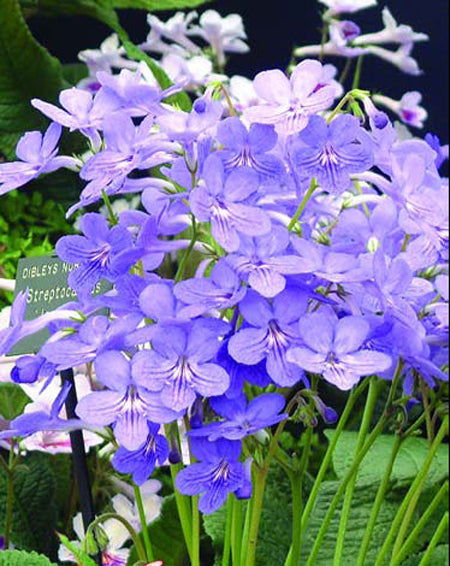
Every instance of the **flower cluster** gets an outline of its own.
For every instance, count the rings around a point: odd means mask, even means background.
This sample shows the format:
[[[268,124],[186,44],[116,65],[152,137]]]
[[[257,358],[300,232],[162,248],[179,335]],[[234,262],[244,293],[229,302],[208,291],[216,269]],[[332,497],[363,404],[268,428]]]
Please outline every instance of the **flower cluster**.
[[[105,42],[100,53],[85,52],[82,56],[96,75],[96,88],[89,92],[85,84],[62,92],[59,107],[34,99],[33,105],[54,121],[45,135],[27,134],[18,145],[19,162],[0,165],[0,191],[4,193],[60,166],[77,167],[86,187],[67,215],[105,201],[109,211],[108,220],[98,212],[84,212],[79,221],[80,235],[62,237],[55,248],[61,260],[78,265],[68,280],[80,297],[70,310],[58,311],[32,322],[24,322],[26,295],[17,297],[9,328],[0,332],[0,353],[6,353],[20,339],[47,325],[53,334],[36,357],[20,358],[12,372],[15,382],[51,381],[59,370],[92,363],[96,378],[95,388],[78,401],[78,420],[67,420],[60,413],[67,390],[59,387],[50,410],[17,418],[0,438],[28,436],[39,431],[110,427],[119,446],[111,462],[119,473],[130,474],[138,485],[146,482],[156,467],[176,457],[177,439],[172,426],[185,417],[194,462],[178,474],[177,487],[181,493],[200,496],[200,511],[210,513],[221,507],[230,492],[244,498],[251,495],[251,476],[243,456],[248,438],[287,419],[285,388],[310,388],[320,378],[346,392],[373,373],[390,381],[397,367],[403,367],[405,393],[413,397],[419,376],[431,387],[449,377],[442,370],[447,347],[448,295],[445,291],[448,256],[447,180],[438,173],[446,152],[435,137],[404,139],[365,91],[355,90],[337,105],[343,92],[334,67],[309,58],[299,63],[289,77],[278,69],[259,73],[245,102],[229,95],[226,83],[209,85],[195,95],[191,110],[170,106],[167,98],[186,84],[200,85],[189,65],[203,54],[190,37],[201,37],[212,46],[217,62],[222,66],[225,52],[243,52],[245,35],[240,18],[206,12],[195,27],[195,14],[179,14],[165,23],[150,15],[151,34],[143,48],[163,54],[163,63],[173,68],[177,86],[165,91],[147,81],[142,67],[130,64],[118,42]],[[399,40],[403,57],[414,41],[425,38],[396,23],[385,10],[385,31],[364,38],[350,22],[331,21],[332,39],[325,46],[325,54],[381,53],[380,43]],[[83,134],[90,149],[79,161],[56,155],[62,126]],[[140,195],[139,207],[116,212],[109,199],[134,192]],[[327,2],[330,18],[375,2]],[[115,285],[112,291],[95,299],[89,293],[102,278]],[[324,415],[332,413],[314,394],[311,399]],[[403,103],[412,116],[417,97]],[[213,70],[205,64],[205,78]],[[123,68],[113,75],[111,67]]]

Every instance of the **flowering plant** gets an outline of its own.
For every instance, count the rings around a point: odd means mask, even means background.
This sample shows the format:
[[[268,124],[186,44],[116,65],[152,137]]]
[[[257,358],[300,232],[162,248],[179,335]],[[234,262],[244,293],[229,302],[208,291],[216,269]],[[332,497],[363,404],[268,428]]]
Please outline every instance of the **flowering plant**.
[[[54,251],[71,269],[67,284],[78,294],[76,300],[31,320],[26,316],[30,291],[18,293],[11,308],[10,324],[0,331],[0,354],[5,365],[0,439],[10,458],[0,458],[5,496],[4,547],[41,551],[55,560],[55,547],[20,535],[19,505],[35,487],[40,461],[25,455],[34,451],[74,454],[81,514],[70,504],[60,531],[59,561],[83,564],[177,564],[253,566],[257,564],[328,565],[439,564],[446,547],[448,476],[445,439],[448,432],[448,236],[447,181],[439,172],[449,153],[436,136],[417,137],[391,120],[381,106],[412,127],[421,128],[427,116],[418,93],[407,93],[400,102],[362,89],[361,70],[365,56],[374,55],[413,75],[420,71],[411,49],[428,37],[398,23],[386,7],[383,12],[384,31],[363,35],[357,24],[340,16],[376,5],[376,1],[324,0],[322,45],[297,48],[289,71],[267,70],[250,79],[226,76],[226,54],[248,51],[243,21],[238,15],[221,16],[214,11],[178,13],[166,22],[151,14],[146,42],[136,47],[120,25],[114,7],[143,7],[131,2],[74,2],[73,10],[98,16],[117,32],[99,47],[79,54],[88,72],[75,86],[61,89],[58,103],[34,96],[30,104],[52,121],[45,131],[29,131],[18,140],[15,160],[0,164],[0,195],[64,168],[76,173],[83,187],[66,211],[79,233],[61,236]],[[16,358],[6,357],[19,342],[44,329],[50,334],[38,352]],[[63,129],[76,133],[77,152],[63,150]],[[323,61],[329,55],[345,57],[347,63],[339,81],[336,67]],[[25,26],[14,0],[6,0],[18,28]],[[358,61],[351,90],[345,90],[354,57]],[[44,9],[64,11],[64,4],[47,0]],[[112,286],[105,294],[93,293],[103,279]],[[87,467],[93,465],[93,510]],[[50,540],[57,525],[46,524]]]

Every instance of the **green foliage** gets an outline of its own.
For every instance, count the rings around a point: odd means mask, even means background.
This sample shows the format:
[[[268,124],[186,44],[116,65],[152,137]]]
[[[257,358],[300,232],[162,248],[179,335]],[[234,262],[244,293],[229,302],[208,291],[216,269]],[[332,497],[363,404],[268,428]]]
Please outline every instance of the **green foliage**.
[[[10,383],[0,383],[0,416],[1,416],[8,421],[10,421],[21,415],[25,406],[31,402],[31,400],[24,392],[22,388],[18,385]]]
[[[165,566],[183,566],[187,551],[185,544],[180,521],[179,520],[175,497],[173,495],[165,499],[160,517],[149,525],[149,534],[154,554],[158,559],[163,561]],[[127,563],[132,566],[138,559],[134,548]]]
[[[379,437],[360,466],[345,539],[343,563],[350,564],[356,563],[361,543],[378,489],[384,475],[392,449],[394,436],[384,435]],[[373,566],[378,558],[378,553],[385,540],[407,490],[423,465],[429,449],[428,441],[420,438],[410,438],[405,441],[400,450],[392,472],[390,487],[382,504],[365,561],[365,566]],[[340,481],[324,481],[321,487],[316,505],[310,519],[304,540],[302,551],[302,562],[307,559],[331,503],[340,485]],[[415,515],[415,521],[419,519],[448,475],[448,446],[441,446],[430,470],[422,497]],[[338,442],[333,459],[334,470],[339,480],[343,478],[351,465],[357,441],[357,433],[344,432]],[[334,516],[320,549],[317,561],[321,566],[332,566],[340,519],[339,509]],[[415,552],[425,549],[431,540],[446,505],[442,504],[425,528],[416,542]],[[335,431],[326,431],[326,436],[331,439]],[[413,566],[419,562],[407,562]],[[434,564],[445,565],[437,560]]]
[[[257,564],[270,564],[270,566],[283,566],[289,550],[291,541],[291,528],[292,506],[290,482],[281,467],[273,466],[269,473],[264,499],[264,504],[257,550]],[[205,530],[212,540],[214,547],[218,553],[222,553],[227,516],[226,507],[212,515],[203,517]]]
[[[62,72],[60,62],[50,55],[33,37],[23,17],[18,0],[2,0],[1,5],[0,32],[0,51],[2,55],[0,59],[0,152],[10,159],[14,157],[15,144],[20,134],[27,130],[42,129],[48,121],[30,105],[30,100],[37,97],[50,101],[55,101],[62,86]]]
[[[13,550],[15,551],[6,551],[0,552],[0,566],[55,566],[46,556],[40,555],[34,552],[30,553],[19,551]]]
[[[39,256],[51,253],[58,238],[64,234],[70,233],[74,230],[66,220],[63,207],[52,199],[43,197],[41,193],[33,191],[34,192],[12,192],[2,197],[0,211],[0,254],[1,258],[0,277],[14,278],[16,274],[18,258],[25,257]],[[11,302],[11,295],[0,292],[0,309]],[[56,191],[58,185],[52,185]]]
[[[96,562],[91,558],[87,554],[74,544],[66,537],[60,534],[59,537],[61,542],[77,559],[79,564],[83,566],[97,566]]]
[[[402,444],[393,469],[391,480],[394,488],[400,488],[409,486],[415,478],[425,462],[429,449],[429,443],[424,439],[415,437],[406,439]],[[381,481],[387,466],[395,439],[394,435],[382,435],[377,440],[366,456],[360,467],[358,475],[358,482],[363,485],[377,484]],[[344,432],[340,437],[333,458],[333,463],[335,471],[339,479],[343,478],[351,465],[356,448],[358,433],[354,432]],[[425,486],[425,490],[444,481],[448,476],[448,467],[449,449],[448,445],[441,445],[432,464]],[[333,438],[335,430],[329,430],[324,433],[329,439]]]
[[[57,549],[57,540],[55,534],[57,516],[54,498],[55,486],[55,479],[51,468],[44,454],[35,453],[25,459],[21,465],[17,466],[13,474],[14,504],[13,508],[12,541],[15,547],[22,550],[30,551],[34,550],[49,556],[55,556]],[[1,470],[0,475],[0,533],[4,528],[6,506],[7,478],[5,472]]]
[[[347,528],[343,560],[343,564],[356,564],[360,547],[369,516],[375,499],[378,487],[377,485],[357,485],[354,495],[352,509]],[[305,564],[332,500],[340,485],[340,481],[327,481],[322,484],[315,508],[310,518],[302,546],[302,564]],[[380,548],[384,541],[401,502],[401,494],[397,494],[394,499],[390,498],[383,502],[365,562],[365,566],[374,566]],[[332,520],[328,532],[322,543],[317,559],[317,564],[324,566],[332,566],[340,520],[340,513],[336,512]]]
[[[152,12],[152,11],[167,10],[176,10],[194,8],[198,7],[213,0],[113,0],[114,6],[116,8],[143,9]]]
[[[450,550],[450,545],[438,545],[433,554],[430,562],[430,566],[449,566],[450,562],[449,554]],[[406,560],[402,566],[419,566],[422,559],[425,555],[425,552],[415,555]]]

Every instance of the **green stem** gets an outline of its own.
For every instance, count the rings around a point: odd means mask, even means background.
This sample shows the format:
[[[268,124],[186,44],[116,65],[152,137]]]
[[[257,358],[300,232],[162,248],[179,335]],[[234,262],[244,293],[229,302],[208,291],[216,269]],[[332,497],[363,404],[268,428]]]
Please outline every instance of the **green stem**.
[[[434,428],[432,420],[430,403],[429,398],[429,393],[428,388],[424,380],[420,378],[420,384],[425,415],[426,419],[427,436],[430,443],[432,443],[434,439]]]
[[[256,474],[256,479],[254,485],[254,489],[252,510],[252,514],[250,524],[248,544],[248,550],[245,565],[248,566],[255,566],[256,560],[256,553],[259,530],[264,498],[264,493],[269,466],[267,464],[262,467],[257,467]]]
[[[377,425],[369,436],[361,452],[358,454],[349,470],[345,476],[338,490],[331,503],[323,522],[307,563],[307,566],[314,566],[323,540],[328,530],[332,519],[340,501],[344,494],[349,483],[357,472],[360,465],[368,452],[382,432],[383,432],[384,428],[389,420],[389,416],[385,413],[380,420]]]
[[[293,516],[292,539],[292,544],[287,558],[285,564],[287,566],[300,564],[301,545],[302,533],[302,519],[303,497],[303,482],[310,458],[312,445],[313,433],[313,427],[308,427],[306,434],[306,443],[299,466],[299,469],[289,473],[293,502]]]
[[[245,562],[245,558],[248,547],[248,543],[250,534],[250,527],[252,515],[253,507],[253,496],[247,504],[246,514],[243,533],[241,549],[241,561],[239,566],[244,566]]]
[[[408,527],[427,476],[428,472],[436,453],[448,430],[449,417],[447,416],[444,421],[438,434],[429,451],[428,456],[423,466],[410,488],[399,509],[389,532],[381,549],[375,566],[382,566],[384,562],[396,534],[398,533],[397,540],[395,546],[396,548],[393,554],[394,557],[399,552],[404,540],[406,533]]]
[[[419,565],[420,566],[428,566],[433,556],[434,551],[441,540],[443,536],[448,529],[449,525],[449,512],[446,512],[434,535],[426,552]]]
[[[130,523],[125,519],[121,516],[115,513],[106,513],[95,519],[88,528],[86,535],[86,539],[89,536],[94,536],[94,532],[96,527],[105,521],[114,519],[121,523],[126,529],[129,533],[135,545],[136,549],[139,559],[145,562],[146,560],[146,552],[140,538]]]
[[[441,488],[420,519],[398,554],[392,562],[392,566],[400,566],[402,562],[406,559],[411,552],[414,545],[417,539],[423,532],[423,530],[437,509],[443,499],[448,495],[449,489],[449,482],[447,481]]]
[[[179,517],[185,542],[192,562],[192,527],[191,523],[192,519],[192,514],[190,498],[186,496],[184,496],[176,489],[175,484],[176,477],[179,471],[183,469],[183,464],[170,465],[171,474],[174,488],[174,493]]]
[[[354,492],[356,486],[357,474],[355,474],[348,484],[345,494],[344,502],[338,532],[334,560],[334,566],[341,566],[345,540]],[[370,386],[365,408],[356,446],[355,454],[359,453],[363,447],[372,421],[375,407],[379,393],[379,383],[374,377],[370,381]]]
[[[339,81],[341,85],[344,85],[347,79],[351,69],[353,62],[353,58],[347,58],[347,60]]]
[[[438,435],[432,445],[427,459],[423,468],[417,479],[417,483],[409,499],[396,541],[394,545],[393,554],[394,558],[399,553],[403,544],[408,529],[414,514],[426,481],[427,475],[434,459],[435,455],[448,431],[448,416],[447,418],[447,427],[444,422]]]
[[[183,255],[178,268],[175,278],[175,282],[177,283],[183,280],[186,268],[187,263],[193,250],[198,237],[197,230],[197,225],[196,220],[194,216],[192,216],[192,224],[193,232],[192,236],[191,241],[186,251]]]
[[[316,502],[321,485],[327,472],[340,436],[343,431],[352,412],[355,404],[368,385],[368,380],[363,380],[359,386],[351,392],[345,408],[340,419],[334,435],[329,445],[326,453],[324,457],[302,515],[302,520],[301,533],[305,532],[306,527],[313,509]]]
[[[316,181],[315,177],[312,181],[309,189],[302,200],[294,216],[288,226],[288,230],[291,231],[295,228],[295,226],[302,215],[308,202],[312,196],[314,192],[318,187],[317,179]]]
[[[239,500],[234,500],[233,505],[232,530],[232,562],[234,566],[241,566],[241,560],[243,524],[243,501]]]
[[[232,538],[233,518],[235,501],[234,497],[230,494],[228,498],[227,507],[227,518],[225,534],[223,554],[222,562],[222,566],[229,566],[230,562],[231,551],[232,543]]]
[[[201,532],[200,521],[199,502],[199,498],[200,497],[196,496],[191,498],[192,502],[192,555],[191,559],[192,563],[192,566],[201,566],[200,561],[200,536]]]
[[[353,90],[358,89],[359,89],[361,83],[362,71],[364,61],[364,57],[363,55],[358,58],[352,87]]]
[[[144,506],[141,491],[139,486],[135,485],[134,488],[136,502],[139,513],[140,520],[142,528],[142,532],[147,559],[150,562],[154,561],[154,556],[149,534],[148,528],[148,524]]]
[[[373,532],[387,491],[394,464],[399,452],[403,440],[403,436],[397,435],[395,441],[391,454],[390,459],[376,497],[368,524],[365,531],[358,558],[357,566],[364,566],[366,563],[366,556],[372,537]]]
[[[102,190],[102,196],[109,215],[109,221],[112,226],[114,226],[118,225],[119,220],[112,207],[112,205],[106,190]]]

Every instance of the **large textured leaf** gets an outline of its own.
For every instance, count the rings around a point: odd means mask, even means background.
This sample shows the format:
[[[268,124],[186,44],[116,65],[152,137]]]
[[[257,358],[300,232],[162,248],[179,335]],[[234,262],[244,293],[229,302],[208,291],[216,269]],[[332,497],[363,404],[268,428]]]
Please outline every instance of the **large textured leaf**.
[[[29,553],[21,551],[17,551],[6,551],[0,552],[0,566],[56,566],[52,563],[51,563],[47,557],[36,553]]]
[[[449,566],[450,561],[449,557],[449,553],[450,549],[449,545],[439,545],[435,550],[433,554],[430,562],[430,566]],[[402,566],[419,566],[421,561],[425,554],[425,552],[420,554],[415,555],[409,558]]]
[[[354,496],[352,510],[348,524],[344,549],[344,554],[342,564],[356,564],[360,546],[377,491],[377,486],[369,486],[357,486]],[[305,563],[320,529],[331,502],[341,482],[327,481],[322,484],[316,505],[310,519],[303,543],[301,564]],[[401,496],[396,499],[386,499],[383,503],[373,535],[364,566],[371,566],[375,564],[379,549],[384,541],[401,502]],[[340,513],[336,512],[332,520],[326,536],[321,546],[317,560],[317,564],[321,566],[332,566],[340,520]]]
[[[113,0],[114,6],[118,8],[142,9],[150,11],[167,10],[194,8],[212,1],[213,0]]]
[[[18,0],[1,0],[0,31],[0,151],[8,157],[12,157],[13,149],[18,138],[24,131],[43,128],[47,122],[45,118],[31,106],[30,100],[35,97],[51,101],[56,100],[62,84],[62,74],[60,62],[51,56],[33,37],[23,17]]]
[[[149,526],[149,532],[154,554],[157,559],[163,561],[165,566],[183,566],[187,552],[182,531],[181,524],[179,520],[175,498],[173,495],[165,499],[160,517]],[[138,559],[134,548],[128,561],[130,565],[134,564]]]
[[[8,383],[0,383],[0,416],[9,421],[22,414],[24,407],[32,401],[23,391],[19,385]]]
[[[428,455],[429,445],[425,439],[417,438],[410,438],[405,440],[401,447],[393,469],[391,479],[393,484],[400,487],[409,485],[415,478],[423,465]],[[361,465],[358,477],[358,484],[375,484],[381,481],[389,460],[395,439],[393,435],[383,435],[378,438]],[[333,466],[338,477],[342,478],[348,470],[352,462],[357,443],[358,432],[344,432],[340,437],[333,458]],[[430,488],[446,479],[449,473],[448,468],[449,449],[448,445],[442,445],[438,451],[431,467],[424,489]],[[332,438],[335,430],[327,430],[326,434],[328,438]]]
[[[55,555],[58,546],[55,533],[57,516],[54,503],[55,483],[54,475],[45,455],[36,453],[25,459],[23,464],[17,468],[13,478],[14,494],[14,509],[12,531],[12,540],[16,548],[29,551],[34,550],[51,556]],[[4,528],[4,524],[6,505],[7,480],[4,472],[0,472],[0,533]]]

